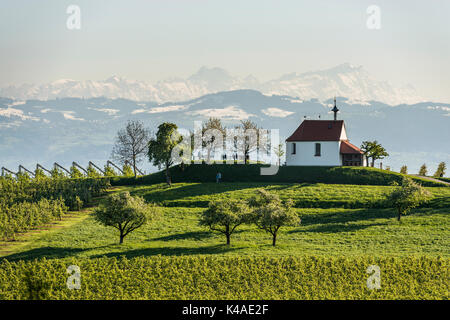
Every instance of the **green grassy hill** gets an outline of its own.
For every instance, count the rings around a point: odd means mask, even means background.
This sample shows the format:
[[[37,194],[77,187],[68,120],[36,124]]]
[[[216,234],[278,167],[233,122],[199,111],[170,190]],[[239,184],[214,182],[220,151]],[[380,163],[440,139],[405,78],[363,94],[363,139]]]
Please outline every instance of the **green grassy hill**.
[[[208,165],[206,164],[192,164],[183,167],[177,166],[170,168],[173,182],[215,182],[216,172],[221,172],[223,182],[258,182],[281,183],[316,183],[339,184],[370,185],[389,185],[395,182],[400,183],[404,175],[395,172],[365,167],[338,167],[296,166],[280,166],[276,175],[261,175],[260,171],[262,167],[268,167],[260,164],[248,164],[250,165],[236,164],[229,165],[219,164]],[[112,178],[111,183],[114,185],[124,185],[151,184],[165,182],[165,175],[164,171],[151,174],[136,179],[120,177]],[[445,186],[444,184],[423,179],[418,177],[410,176],[414,180],[419,182],[424,186]]]
[[[93,208],[77,213],[80,217],[61,227],[38,232],[28,239],[0,244],[0,299],[28,298],[27,285],[35,283],[43,287],[37,296],[48,299],[307,299],[445,299],[448,293],[450,250],[450,187],[427,187],[434,197],[431,201],[397,221],[396,212],[384,203],[385,195],[394,187],[382,185],[252,182],[178,182],[169,187],[164,183],[142,184],[159,176],[155,174],[138,179],[140,185],[115,187],[108,192],[128,191],[160,206],[162,218],[133,232],[119,246],[117,230],[99,225],[90,214]],[[270,236],[250,224],[242,226],[232,235],[231,246],[226,246],[224,236],[199,225],[200,214],[212,199],[249,199],[260,187],[278,194],[281,198],[295,200],[295,209],[302,221],[300,226],[281,228],[276,248],[272,246]],[[71,264],[80,265],[84,283],[81,290],[68,290],[63,285],[67,275],[64,269]],[[382,281],[380,290],[371,291],[366,288],[367,267],[373,264],[380,265]],[[400,176],[373,169],[358,168],[371,177],[395,177]],[[189,166],[183,173],[195,172],[199,173],[204,166]],[[353,168],[335,168],[347,172],[347,177],[352,177]],[[336,172],[330,168],[321,168],[314,173]],[[214,179],[215,173],[212,169],[203,176]],[[221,172],[226,177],[226,166],[220,166]],[[33,270],[35,276],[30,280],[28,270]],[[105,288],[104,282],[111,283],[111,290]]]

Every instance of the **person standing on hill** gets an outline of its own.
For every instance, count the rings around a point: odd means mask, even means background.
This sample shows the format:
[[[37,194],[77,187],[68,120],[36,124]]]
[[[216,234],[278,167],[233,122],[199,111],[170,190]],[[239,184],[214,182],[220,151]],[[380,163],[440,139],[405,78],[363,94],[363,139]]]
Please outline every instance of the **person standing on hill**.
[[[219,171],[216,175],[216,183],[219,183],[222,177],[221,173]]]

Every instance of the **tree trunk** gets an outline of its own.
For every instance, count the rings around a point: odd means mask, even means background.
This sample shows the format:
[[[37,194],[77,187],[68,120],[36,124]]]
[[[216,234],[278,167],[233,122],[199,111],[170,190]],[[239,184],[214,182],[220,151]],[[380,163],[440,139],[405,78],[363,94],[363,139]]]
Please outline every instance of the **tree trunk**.
[[[166,181],[169,186],[171,186],[171,179],[170,174],[169,167],[170,166],[166,165]]]
[[[277,233],[274,233],[273,236],[273,240],[272,245],[275,246],[276,244]]]
[[[136,158],[137,157],[133,156],[133,165],[134,175],[135,179],[137,177],[136,166]]]
[[[398,218],[397,218],[399,222],[401,219],[401,212],[399,208],[398,210]]]
[[[371,167],[374,167],[375,160],[376,159],[372,158],[371,165]]]
[[[122,244],[124,239],[124,235],[122,229],[120,232],[120,239],[119,243]]]
[[[226,227],[226,229],[225,233],[226,237],[227,245],[230,245],[230,238],[231,234],[230,233],[230,228],[228,224]]]

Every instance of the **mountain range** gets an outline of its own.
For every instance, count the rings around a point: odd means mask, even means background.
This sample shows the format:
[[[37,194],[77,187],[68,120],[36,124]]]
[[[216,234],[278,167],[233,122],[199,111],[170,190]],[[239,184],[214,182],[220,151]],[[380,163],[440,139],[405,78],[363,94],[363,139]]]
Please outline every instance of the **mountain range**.
[[[348,97],[352,102],[364,104],[370,101],[378,101],[391,105],[419,103],[424,100],[411,85],[397,87],[385,81],[379,81],[375,79],[361,66],[356,66],[345,63],[329,69],[303,73],[290,73],[268,81],[260,81],[252,75],[245,77],[232,76],[225,69],[201,67],[196,73],[185,79],[179,78],[161,80],[155,83],[150,83],[145,81],[129,80],[122,77],[113,76],[105,80],[98,81],[88,80],[81,81],[68,79],[63,79],[41,85],[27,84],[0,88],[0,97],[10,98],[16,100],[50,100],[60,98],[72,97],[84,99],[102,97],[113,99],[121,98],[136,101],[152,101],[158,103],[184,101],[197,98],[207,94],[236,90],[249,89],[256,90],[266,95],[284,95],[294,97],[299,97],[304,100],[315,99],[324,101],[335,96]]]
[[[250,119],[265,129],[279,129],[282,141],[292,133],[304,119],[332,119],[331,109],[334,99],[308,99],[298,95],[292,96],[288,95],[265,94],[259,91],[246,89],[216,92],[181,101],[160,103],[155,101],[137,101],[120,98],[58,98],[46,100],[30,99],[25,101],[8,98],[0,98],[0,165],[16,171],[19,164],[32,169],[38,163],[49,167],[56,161],[67,167],[74,161],[86,166],[89,160],[102,166],[109,158],[117,130],[125,125],[127,120],[134,119],[142,120],[154,133],[160,123],[169,121],[175,123],[181,128],[192,129],[195,120],[204,121],[211,117],[220,117],[226,126],[234,126],[241,120]],[[337,104],[339,109],[338,118],[345,120],[348,135],[351,142],[359,146],[363,140],[377,140],[385,146],[390,156],[382,162],[397,171],[405,163],[411,172],[416,172],[422,163],[426,163],[431,172],[442,160],[450,164],[450,104],[427,102],[408,104],[403,103],[395,106],[375,100],[356,102],[346,97],[337,96]],[[219,76],[216,81],[209,84],[211,90],[219,90],[224,80]],[[147,161],[140,165],[145,171],[154,170]],[[195,78],[190,81],[200,81]]]

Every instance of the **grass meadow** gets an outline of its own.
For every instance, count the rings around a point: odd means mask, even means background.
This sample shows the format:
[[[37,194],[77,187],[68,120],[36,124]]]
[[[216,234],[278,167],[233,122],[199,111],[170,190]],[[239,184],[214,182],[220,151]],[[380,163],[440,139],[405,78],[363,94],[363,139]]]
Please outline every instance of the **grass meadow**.
[[[392,188],[388,186],[337,185],[327,184],[220,183],[176,183],[169,187],[164,184],[113,187],[109,192],[129,191],[159,205],[162,214],[158,220],[131,233],[120,246],[117,230],[96,224],[91,214],[95,206],[72,214],[71,219],[63,220],[60,227],[51,227],[20,238],[14,242],[0,243],[0,278],[16,264],[17,282],[7,281],[0,286],[0,297],[25,298],[24,293],[17,289],[23,278],[19,272],[31,263],[37,268],[54,268],[71,263],[86,264],[90,288],[95,288],[102,277],[93,266],[126,263],[130,272],[145,262],[148,266],[145,272],[154,273],[153,265],[176,264],[156,279],[141,282],[133,291],[125,281],[117,284],[123,291],[121,296],[111,293],[87,291],[77,296],[63,293],[64,289],[50,285],[47,298],[62,298],[203,299],[333,299],[389,299],[434,298],[443,299],[448,291],[448,263],[450,256],[450,219],[449,210],[450,188],[432,187],[433,199],[427,204],[415,209],[399,222],[394,209],[386,207],[385,196]],[[199,225],[199,216],[211,199],[249,199],[258,188],[265,188],[280,195],[281,199],[293,199],[296,211],[302,220],[300,226],[281,228],[276,247],[271,246],[271,236],[251,225],[243,225],[231,236],[231,246],[225,246],[225,237]],[[362,279],[368,278],[364,268],[375,261],[399,270],[383,270],[393,279],[392,286],[377,293],[369,293]],[[221,265],[233,271],[233,263],[240,267],[230,273],[245,272],[236,278],[242,286],[232,285],[227,292],[223,287],[232,275],[217,277]],[[176,273],[185,274],[187,269],[198,277],[195,281],[188,276],[178,284],[177,290],[171,284]],[[299,277],[294,271],[304,275],[303,264],[315,264],[308,276]],[[327,288],[313,278],[324,277]],[[429,267],[435,274],[424,272]],[[191,286],[197,280],[199,288]],[[264,272],[272,274],[264,279]],[[155,283],[159,283],[160,289],[154,288]],[[347,269],[353,269],[346,278]],[[203,269],[202,275],[195,272]],[[352,265],[359,266],[357,272]],[[243,267],[248,263],[250,270]]]

